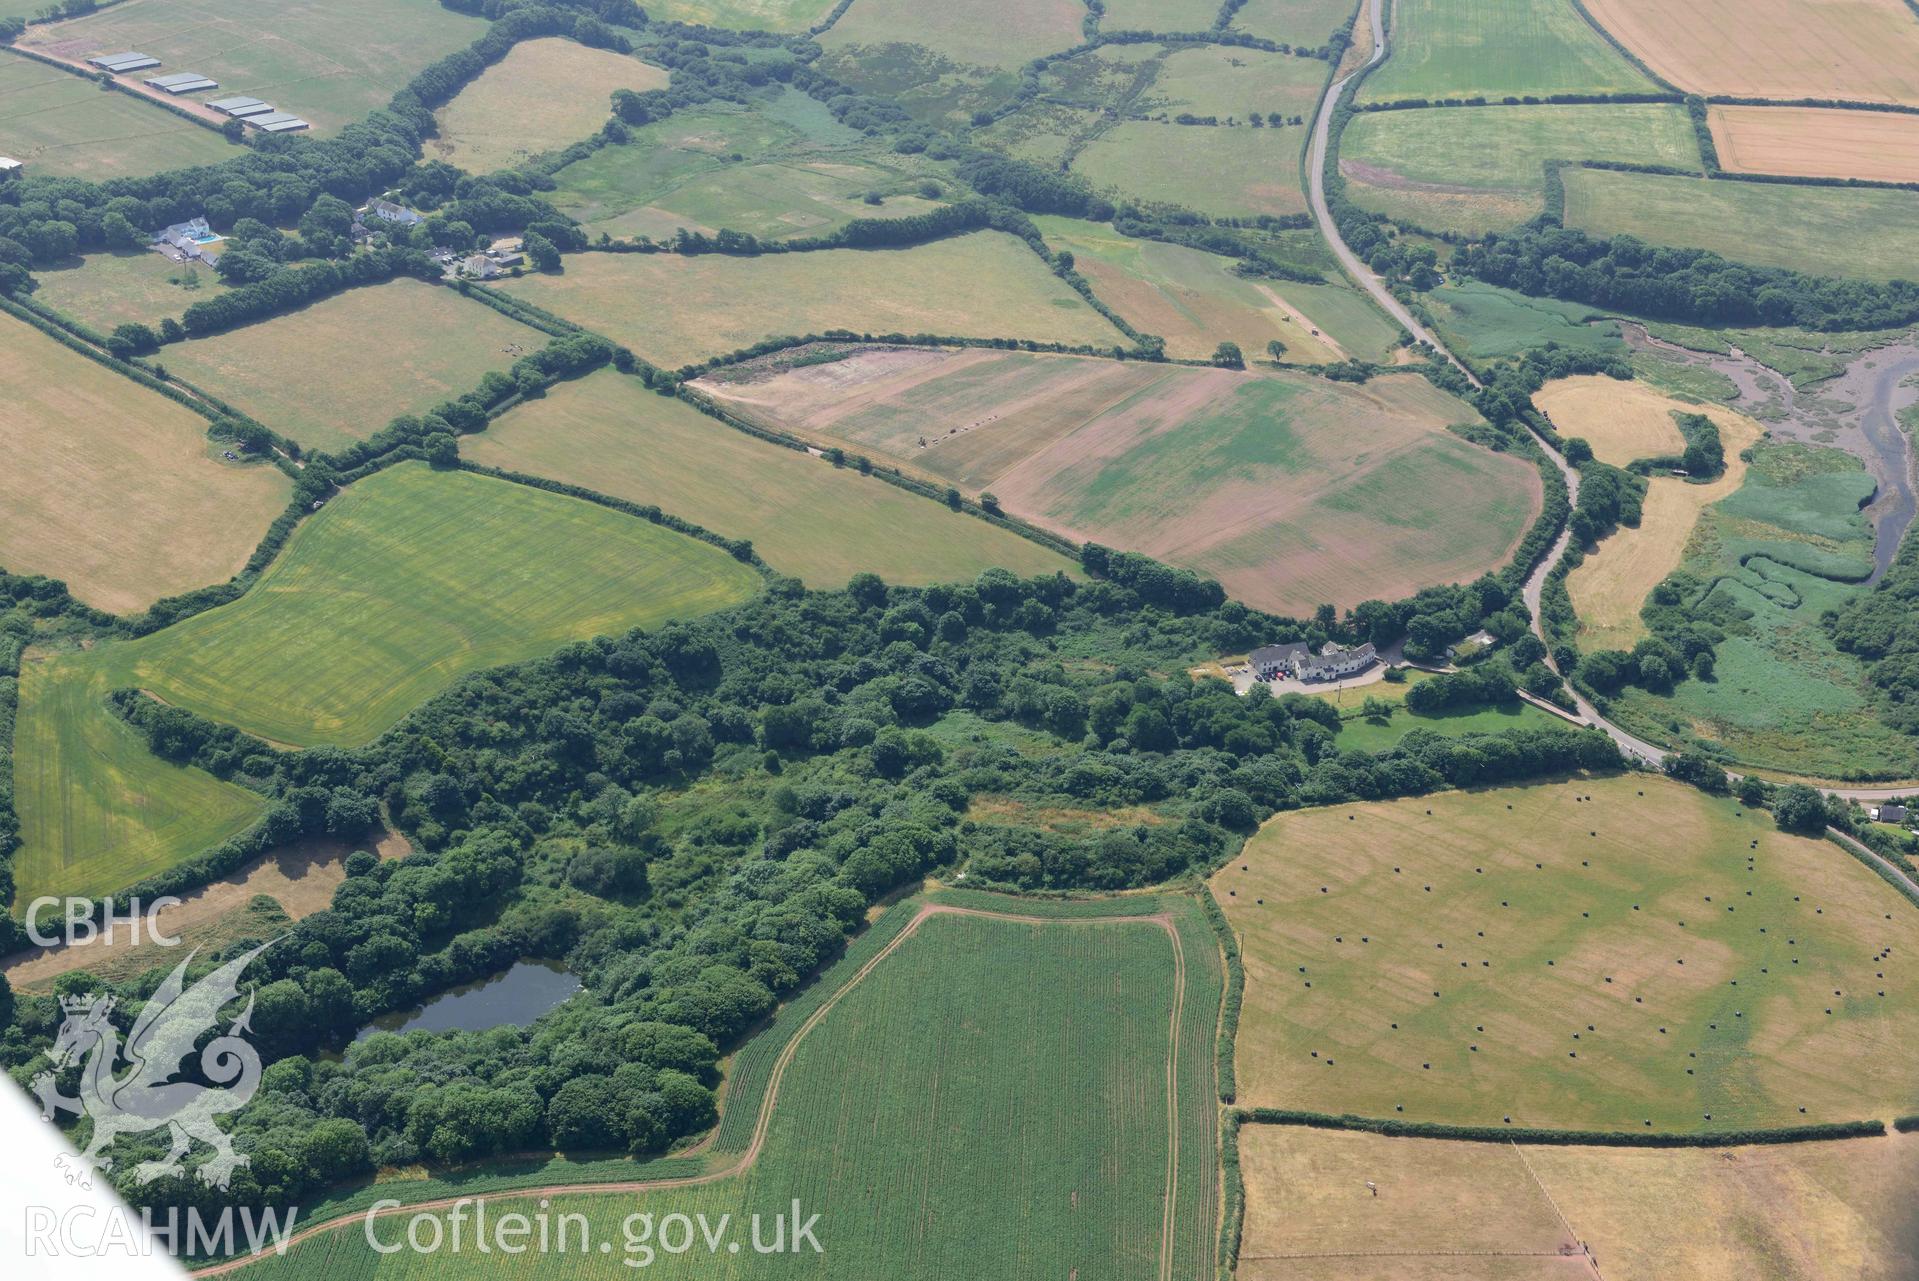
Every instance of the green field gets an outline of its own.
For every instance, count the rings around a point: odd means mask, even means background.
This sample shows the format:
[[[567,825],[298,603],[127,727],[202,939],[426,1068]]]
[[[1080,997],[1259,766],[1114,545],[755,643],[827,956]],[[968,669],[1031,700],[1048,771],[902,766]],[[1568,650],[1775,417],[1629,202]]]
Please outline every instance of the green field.
[[[825,234],[855,218],[900,218],[926,211],[937,204],[916,194],[923,177],[904,167],[872,158],[860,135],[829,119],[809,132],[788,123],[785,96],[765,110],[745,110],[722,103],[689,110],[632,131],[631,142],[603,148],[554,174],[558,187],[546,198],[597,233],[668,239],[678,227],[709,234],[727,228],[767,238]],[[882,194],[882,205],[865,203],[868,192]]]
[[[37,665],[24,683],[14,764],[24,846],[15,863],[23,903],[39,892],[100,894],[160,870],[246,823],[262,800],[198,775],[161,766],[100,702],[108,691],[130,687],[277,743],[299,746],[366,743],[462,674],[547,652],[566,642],[707,612],[750,597],[759,576],[714,547],[592,504],[465,473],[441,473],[407,462],[346,488],[295,534],[285,551],[242,599],[138,640],[104,645]]]
[[[652,19],[743,30],[761,30],[779,32],[803,32],[826,17],[835,6],[835,0],[656,0],[646,9]]]
[[[218,134],[121,92],[104,90],[84,77],[0,51],[0,154],[24,162],[28,174],[81,177],[97,180],[140,176],[164,170],[216,163],[240,153]]]
[[[1211,29],[1220,7],[1211,0],[1106,0],[1101,26],[1108,31],[1131,30],[1158,32],[1202,32]]]
[[[1077,271],[1088,279],[1099,298],[1140,330],[1164,338],[1168,356],[1181,359],[1209,359],[1221,341],[1234,341],[1251,357],[1265,357],[1268,341],[1283,341],[1288,363],[1332,363],[1354,353],[1369,359],[1378,357],[1393,333],[1382,320],[1356,350],[1343,348],[1330,320],[1322,323],[1322,301],[1346,291],[1337,286],[1303,286],[1290,281],[1249,279],[1233,273],[1234,260],[1185,246],[1123,236],[1106,225],[1047,215],[1037,220],[1050,249],[1072,253]],[[1329,305],[1323,309],[1345,331],[1351,312]]]
[[[1231,29],[1300,47],[1313,48],[1321,46],[1338,30],[1353,19],[1357,5],[1356,0],[1248,0],[1233,17]]]
[[[1251,112],[1310,118],[1328,78],[1328,64],[1316,59],[1223,46],[1208,45],[1179,49],[1166,56],[1148,92],[1138,101],[1138,108],[1150,114],[1189,112],[1194,115],[1244,119]],[[1295,143],[1303,145],[1306,124],[1284,127]]]
[[[1473,357],[1486,358],[1514,355],[1550,341],[1563,346],[1606,352],[1625,352],[1625,346],[1616,323],[1588,324],[1585,318],[1595,314],[1589,306],[1529,296],[1471,279],[1443,285],[1423,296],[1444,341]]]
[[[1245,953],[1246,989],[1236,1052],[1241,1103],[1420,1121],[1663,1132],[1715,1131],[1892,1116],[1911,1107],[1919,1071],[1901,1049],[1918,1030],[1919,971],[1904,958],[1919,947],[1919,916],[1873,873],[1830,843],[1779,833],[1767,815],[1654,776],[1630,775],[1298,811],[1273,819],[1211,881]]]
[[[1068,49],[1082,42],[1082,23],[1086,10],[1080,0],[953,0],[933,6],[909,0],[857,0],[819,41],[830,54],[854,46],[916,45],[938,57],[973,66],[1011,71],[1037,55]]]
[[[881,481],[737,431],[680,401],[646,391],[633,379],[606,369],[520,406],[462,444],[462,454],[484,465],[547,476],[638,503],[656,505],[728,537],[748,537],[771,566],[820,589],[841,586],[856,572],[873,571],[890,583],[916,584],[971,579],[989,566],[1004,566],[1023,576],[1072,571],[1071,561],[1026,539]]]
[[[773,336],[846,329],[858,332],[1007,337],[1103,346],[1124,345],[1125,339],[1045,266],[1025,245],[1004,232],[979,232],[900,250],[834,250],[744,258],[715,255],[627,254],[576,258],[562,275],[532,275],[500,285],[500,289],[582,324],[670,368],[732,351]]]
[[[546,345],[548,337],[452,290],[407,278],[341,292],[297,311],[210,337],[168,345],[159,357],[171,373],[231,403],[310,450],[335,450],[382,430],[397,415],[422,413],[443,401],[475,389],[485,372],[508,369],[517,359]]]
[[[318,130],[335,130],[383,106],[421,69],[484,35],[487,22],[446,9],[433,0],[277,0],[266,23],[259,7],[241,0],[142,0],[115,5],[69,22],[30,28],[21,44],[78,57],[131,49],[159,58],[167,70],[193,70],[219,82],[220,95],[251,94],[306,119]]]
[[[143,323],[154,327],[167,317],[178,317],[190,305],[225,293],[228,289],[207,266],[183,266],[151,251],[92,253],[76,264],[37,272],[37,300],[104,334],[123,323]]]
[[[1301,213],[1307,208],[1299,174],[1299,158],[1309,132],[1303,128],[1206,127],[1128,120],[1101,134],[1076,157],[1071,168],[1097,187],[1134,200],[1175,204],[1212,216],[1237,217]]]
[[[797,1197],[808,1215],[817,1211],[820,1254],[655,1253],[644,1274],[886,1281],[903,1276],[969,1276],[1046,1281],[1074,1276],[1122,1281],[1214,1275],[1218,1198],[1214,1039],[1221,987],[1215,939],[1190,898],[1056,905],[975,895],[941,896],[939,901],[974,911],[1034,914],[1051,919],[1018,920],[929,909],[917,898],[893,909],[735,1058],[721,1126],[705,1157],[650,1167],[738,1171],[709,1184],[612,1195],[585,1190],[552,1199],[551,1210],[583,1213],[611,1250],[543,1260],[545,1270],[585,1281],[635,1275],[641,1256],[627,1253],[621,1223],[631,1213],[730,1215],[745,1239],[750,1215],[784,1212]],[[342,1229],[248,1267],[265,1281],[337,1278],[524,1276],[526,1260],[477,1255],[372,1254],[358,1216]],[[492,1212],[535,1208],[496,1191],[487,1195]]]
[[[1381,682],[1319,695],[1339,708],[1343,719],[1335,742],[1338,751],[1387,752],[1416,729],[1453,737],[1520,729],[1570,728],[1565,721],[1518,699],[1509,704],[1483,705],[1425,714],[1412,713],[1404,705],[1406,690],[1431,678],[1414,671],[1405,682]],[[1393,704],[1393,713],[1385,719],[1366,718],[1360,710],[1369,699]]]
[[[1545,161],[1589,159],[1699,168],[1699,150],[1689,119],[1681,107],[1668,104],[1601,105],[1519,106],[1490,109],[1428,109],[1365,113],[1355,117],[1342,136],[1339,152],[1348,195],[1360,206],[1414,226],[1464,234],[1511,228],[1543,211]]]
[[[1787,268],[1816,275],[1847,276],[1874,280],[1911,279],[1919,252],[1919,193],[1882,189],[1851,189],[1759,183],[1568,168],[1564,173],[1566,192],[1565,226],[1601,235],[1631,234],[1654,244],[1708,249],[1736,261]]]
[[[1685,681],[1668,697],[1634,688],[1612,702],[1616,720],[1660,741],[1696,742],[1721,751],[1739,763],[1817,777],[1912,776],[1919,771],[1919,750],[1911,738],[1884,725],[1874,713],[1863,664],[1832,646],[1820,617],[1866,589],[1859,584],[1871,570],[1872,531],[1859,509],[1873,492],[1873,481],[1853,456],[1836,449],[1790,444],[1761,444],[1740,490],[1703,512],[1680,567],[1706,585],[1694,602],[1711,597],[1749,613],[1717,647],[1716,679]]]
[[[1362,85],[1362,97],[1372,102],[1411,98],[1539,96],[1555,93],[1651,92],[1657,89],[1580,17],[1570,0],[1396,0],[1390,32],[1390,58]]]

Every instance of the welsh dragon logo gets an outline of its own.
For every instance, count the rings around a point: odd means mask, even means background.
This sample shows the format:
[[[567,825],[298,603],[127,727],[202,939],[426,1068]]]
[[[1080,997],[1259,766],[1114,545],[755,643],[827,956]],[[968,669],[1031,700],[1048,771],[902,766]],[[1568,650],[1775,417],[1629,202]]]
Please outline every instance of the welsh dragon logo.
[[[249,1164],[250,1157],[237,1152],[215,1118],[243,1107],[256,1091],[263,1067],[258,1053],[246,1039],[254,999],[197,1056],[204,1081],[174,1081],[201,1035],[213,1027],[223,1006],[237,998],[240,972],[271,942],[231,960],[187,988],[184,981],[193,953],[180,963],[142,1008],[123,1045],[110,1018],[115,998],[90,995],[61,998],[66,1018],[48,1055],[55,1068],[34,1078],[33,1087],[48,1121],[60,1110],[88,1117],[92,1123],[91,1140],[82,1157],[103,1172],[113,1167],[106,1150],[122,1134],[140,1134],[164,1127],[171,1131],[171,1149],[163,1159],[138,1164],[133,1176],[141,1184],[178,1171],[195,1138],[214,1149],[215,1155],[197,1171],[201,1181],[225,1190],[235,1169]],[[78,1098],[59,1094],[55,1072],[83,1059]]]

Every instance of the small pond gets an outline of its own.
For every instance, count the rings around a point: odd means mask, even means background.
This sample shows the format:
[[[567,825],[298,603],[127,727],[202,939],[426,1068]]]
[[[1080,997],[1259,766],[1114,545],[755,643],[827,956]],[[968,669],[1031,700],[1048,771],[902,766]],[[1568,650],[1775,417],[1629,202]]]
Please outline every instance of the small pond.
[[[526,1026],[582,989],[582,981],[558,963],[547,961],[519,961],[501,974],[446,990],[413,1009],[385,1014],[364,1027],[354,1038],[356,1043],[377,1032],[484,1030],[505,1025]]]

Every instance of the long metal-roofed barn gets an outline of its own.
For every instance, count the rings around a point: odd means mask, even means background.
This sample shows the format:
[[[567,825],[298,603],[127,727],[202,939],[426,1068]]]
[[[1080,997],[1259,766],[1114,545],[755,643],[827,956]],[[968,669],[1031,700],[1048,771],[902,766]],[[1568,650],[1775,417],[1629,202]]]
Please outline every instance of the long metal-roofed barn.
[[[180,72],[145,79],[143,83],[151,87],[173,94],[202,91],[218,87],[218,82],[198,73]]]
[[[276,111],[263,114],[252,115],[244,118],[246,124],[273,133],[309,129],[309,122],[289,113]]]
[[[274,112],[274,108],[264,101],[254,97],[241,95],[208,101],[207,105],[213,109],[233,117],[246,118]]]
[[[137,52],[127,51],[114,54],[96,56],[88,59],[89,64],[115,74],[143,70],[162,65],[159,59]]]

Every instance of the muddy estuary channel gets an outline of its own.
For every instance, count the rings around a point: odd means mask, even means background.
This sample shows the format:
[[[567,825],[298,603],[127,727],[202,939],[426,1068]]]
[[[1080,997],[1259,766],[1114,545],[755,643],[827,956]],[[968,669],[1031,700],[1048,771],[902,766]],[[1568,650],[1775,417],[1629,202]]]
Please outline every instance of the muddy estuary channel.
[[[1913,442],[1900,426],[1898,413],[1919,400],[1919,337],[1908,333],[1889,343],[1853,354],[1839,375],[1800,390],[1785,376],[1735,347],[1725,354],[1696,351],[1654,337],[1640,324],[1625,322],[1621,325],[1630,347],[1657,352],[1664,359],[1712,370],[1730,380],[1739,392],[1729,406],[1765,425],[1774,438],[1837,447],[1859,458],[1875,481],[1876,491],[1864,510],[1875,531],[1874,568],[1868,586],[1882,579],[1919,508],[1915,495]]]

